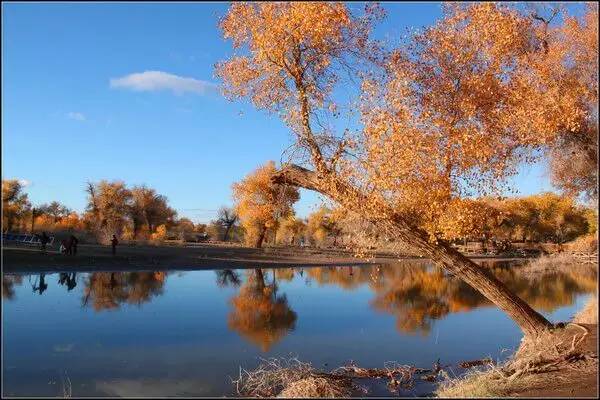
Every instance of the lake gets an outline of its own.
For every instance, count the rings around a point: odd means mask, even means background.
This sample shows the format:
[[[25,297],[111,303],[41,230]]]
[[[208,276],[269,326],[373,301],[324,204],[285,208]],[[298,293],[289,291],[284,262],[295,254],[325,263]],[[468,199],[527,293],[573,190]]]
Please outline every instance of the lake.
[[[320,368],[329,370],[352,361],[361,366],[382,368],[387,360],[428,369],[438,358],[451,374],[463,373],[457,362],[490,356],[502,360],[518,347],[521,334],[515,323],[467,285],[423,261],[407,261],[392,265],[372,266],[229,270],[123,272],[82,272],[3,275],[3,396],[63,396],[63,388],[70,384],[73,396],[227,396],[236,395],[230,379],[239,376],[240,368],[253,369],[260,363],[260,358],[295,356]],[[495,275],[536,309],[553,321],[569,320],[596,289],[597,277],[595,270],[586,269],[528,277],[506,263],[489,264]],[[411,390],[399,390],[401,396],[426,395],[435,388],[432,383],[420,382]],[[383,383],[371,387],[370,395],[389,394]]]

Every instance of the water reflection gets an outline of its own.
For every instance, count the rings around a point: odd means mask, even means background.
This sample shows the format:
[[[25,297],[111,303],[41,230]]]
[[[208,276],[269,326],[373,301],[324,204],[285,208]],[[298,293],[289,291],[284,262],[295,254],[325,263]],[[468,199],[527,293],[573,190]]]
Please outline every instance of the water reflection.
[[[403,333],[427,335],[430,331],[434,320],[440,319],[451,313],[468,311],[480,307],[494,306],[491,302],[477,291],[458,278],[449,276],[441,269],[423,264],[418,266],[409,262],[383,266],[372,266],[356,269],[353,274],[348,269],[338,268],[315,268],[307,272],[320,284],[333,284],[348,290],[353,290],[362,285],[368,285],[374,294],[371,304],[374,309],[394,315],[397,319],[397,329]],[[597,269],[593,267],[578,267],[574,270],[549,274],[528,276],[520,269],[505,263],[495,263],[485,267],[519,296],[538,310],[549,312],[559,307],[572,304],[577,295],[595,291],[597,283]]]
[[[276,280],[276,274],[272,270],[272,283],[266,283],[263,269],[247,270],[245,283],[240,288],[238,294],[230,299],[231,310],[228,316],[228,327],[237,332],[252,343],[260,347],[262,351],[266,352],[289,332],[294,329],[297,318],[297,314],[290,308],[285,294],[278,294],[278,286]]]
[[[59,276],[59,284],[63,286],[66,286],[68,291],[70,291],[73,289],[77,286],[76,273],[74,272],[72,273],[60,273]]]
[[[215,271],[217,287],[235,289],[235,293],[228,301],[229,312],[226,318],[228,328],[265,352],[295,329],[298,317],[280,288],[280,284],[331,285],[350,292],[366,286],[372,294],[369,304],[371,309],[395,316],[397,331],[406,334],[427,336],[436,321],[452,313],[464,312],[482,307],[493,307],[492,303],[467,284],[426,262],[407,261],[389,265],[375,265],[360,267],[332,267],[235,270],[227,269]],[[596,291],[598,268],[581,266],[552,273],[529,275],[522,269],[503,263],[494,262],[483,265],[510,289],[541,312],[551,312],[557,308],[573,304],[578,295]],[[117,309],[124,304],[143,304],[162,294],[168,275],[165,271],[148,272],[99,272],[82,274],[82,305],[98,312]],[[3,274],[3,299],[14,300],[16,287],[24,283],[23,276]],[[42,273],[26,277],[33,291],[41,295],[48,289],[47,276]],[[77,272],[58,274],[58,284],[69,292],[78,286]]]
[[[40,294],[38,295],[42,295],[45,290],[47,290],[48,286],[45,281],[45,275],[47,274],[42,273],[32,282],[34,283],[30,282],[32,287],[32,291],[35,293],[36,292]]]
[[[241,280],[240,275],[237,271],[229,269],[225,269],[221,270],[215,270],[216,278],[216,282],[218,286],[222,288],[228,286],[239,287],[241,284]]]
[[[23,278],[19,275],[7,275],[3,274],[2,279],[2,297],[6,299],[10,300],[15,298],[15,286],[19,286],[22,285]]]
[[[151,300],[152,298],[163,294],[163,287],[166,277],[166,272],[159,271],[155,272],[101,272],[91,273],[85,281],[84,294],[82,301],[83,306],[91,306],[97,311],[107,310],[119,308],[121,304],[135,304],[140,305]]]

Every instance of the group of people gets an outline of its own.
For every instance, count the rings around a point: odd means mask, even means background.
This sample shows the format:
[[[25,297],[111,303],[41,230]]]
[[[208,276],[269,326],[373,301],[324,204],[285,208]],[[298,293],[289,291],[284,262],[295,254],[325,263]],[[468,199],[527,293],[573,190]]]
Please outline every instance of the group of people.
[[[73,235],[69,235],[71,236],[67,239],[63,239],[61,242],[60,249],[59,249],[61,254],[74,255],[78,254],[77,253],[77,249],[78,239]]]
[[[61,242],[59,250],[61,254],[72,255],[77,255],[77,246],[79,241],[72,233],[69,238],[61,240]],[[39,239],[41,246],[41,250],[45,252],[47,243],[51,240],[50,239],[46,232],[42,232],[40,235],[36,235]],[[116,248],[119,242],[115,235],[113,235],[111,240],[112,254],[116,256]]]

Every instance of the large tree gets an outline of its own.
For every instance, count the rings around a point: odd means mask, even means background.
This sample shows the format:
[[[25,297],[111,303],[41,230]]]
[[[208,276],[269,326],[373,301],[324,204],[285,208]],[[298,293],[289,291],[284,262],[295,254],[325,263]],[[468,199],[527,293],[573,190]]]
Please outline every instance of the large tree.
[[[52,202],[48,204],[44,204],[38,207],[37,207],[40,211],[49,216],[53,219],[54,223],[56,223],[63,218],[67,217],[71,212],[69,208],[62,204],[56,201],[52,201]]]
[[[126,224],[130,208],[131,192],[126,187],[124,182],[120,181],[109,182],[105,180],[95,183],[87,182],[88,203],[87,207],[88,219],[91,225],[91,230],[96,234],[99,241],[107,243],[113,235],[120,235]]]
[[[234,3],[220,24],[225,38],[232,39],[234,48],[242,51],[217,65],[217,73],[224,82],[224,94],[230,98],[249,98],[256,107],[279,113],[294,133],[302,165],[287,164],[273,178],[274,182],[292,184],[321,192],[344,208],[360,214],[387,236],[403,242],[471,285],[505,311],[526,334],[536,335],[551,324],[484,269],[453,249],[437,232],[444,215],[467,196],[498,192],[522,162],[532,161],[533,149],[542,149],[564,135],[578,135],[591,117],[585,100],[587,83],[568,71],[584,60],[565,56],[563,29],[519,12],[510,6],[491,3],[445,5],[443,18],[434,25],[415,34],[398,47],[387,52],[368,38],[373,22],[383,14],[377,6],[367,5],[363,16],[355,17],[343,3],[282,2],[274,3]],[[328,116],[335,118],[345,104],[360,111],[360,128],[338,132],[321,121]],[[341,104],[336,88],[348,74],[360,82],[359,96]]]
[[[223,240],[227,241],[229,237],[229,233],[233,227],[237,222],[239,218],[234,209],[224,206],[222,206],[217,213],[217,223],[221,224],[225,230],[223,236]]]
[[[18,180],[13,179],[7,180],[2,179],[2,226],[4,231],[11,231],[15,226],[15,224],[20,224],[25,216],[31,208],[27,193],[24,193],[24,185]]]
[[[129,211],[133,226],[133,238],[135,239],[142,228],[146,229],[147,234],[154,232],[158,226],[165,225],[174,219],[176,212],[168,206],[167,199],[164,195],[158,194],[155,189],[149,188],[144,185],[140,186],[135,186],[130,189],[131,197],[131,201]]]
[[[554,74],[560,73],[571,86],[569,90],[577,95],[582,107],[586,108],[590,117],[582,121],[581,125],[574,134],[570,132],[563,132],[549,150],[551,173],[551,177],[554,184],[568,194],[575,195],[583,194],[588,200],[597,201],[598,195],[598,120],[598,3],[586,3],[587,11],[582,20],[567,16],[562,28],[557,33],[561,35],[562,39],[549,58],[548,63]]]
[[[276,229],[278,218],[290,215],[292,211],[292,206],[299,198],[299,193],[297,187],[272,182],[271,178],[276,171],[275,163],[271,161],[257,169],[240,181],[232,185],[233,197],[235,204],[235,210],[241,221],[246,233],[246,242],[260,248],[269,229]]]

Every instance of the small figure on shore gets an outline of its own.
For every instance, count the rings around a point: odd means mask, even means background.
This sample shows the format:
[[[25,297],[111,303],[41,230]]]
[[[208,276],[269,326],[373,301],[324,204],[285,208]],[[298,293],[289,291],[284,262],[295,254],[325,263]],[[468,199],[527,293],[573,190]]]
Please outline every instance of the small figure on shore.
[[[40,238],[41,250],[45,252],[46,250],[46,245],[49,241],[49,237],[47,235],[45,231],[40,235]]]
[[[77,249],[78,239],[73,235],[71,235],[69,239],[68,254],[76,255],[77,253]]]
[[[116,253],[116,247],[118,243],[118,241],[115,235],[113,235],[112,238],[111,242],[112,248],[112,254],[115,255]]]
[[[64,238],[61,242],[60,246],[59,251],[61,254],[67,254],[68,243],[67,242]]]

